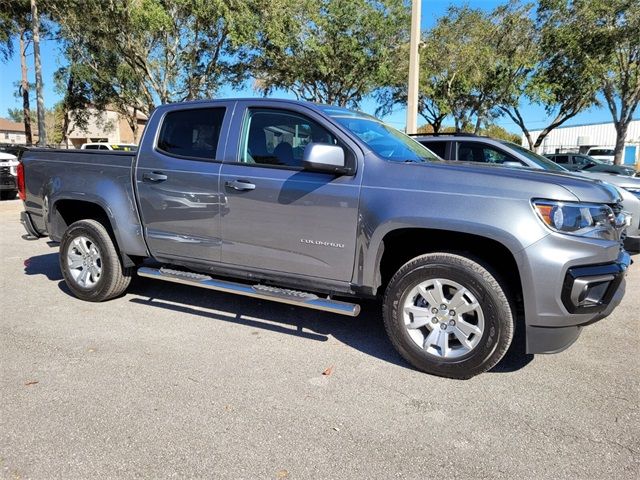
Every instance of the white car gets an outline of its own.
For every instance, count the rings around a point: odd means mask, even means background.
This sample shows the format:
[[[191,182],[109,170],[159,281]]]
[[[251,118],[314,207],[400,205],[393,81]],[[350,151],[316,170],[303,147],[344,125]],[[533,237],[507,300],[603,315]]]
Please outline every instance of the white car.
[[[598,160],[604,161],[609,164],[614,164],[614,150],[610,148],[592,147],[588,150],[587,155]]]
[[[125,144],[127,143],[112,144],[104,142],[89,142],[81,145],[81,149],[99,150],[120,151],[124,151],[133,152],[137,151],[138,147],[136,144]]]
[[[4,152],[0,152],[0,199],[14,199],[17,193],[17,167],[19,163],[17,158],[15,155]]]

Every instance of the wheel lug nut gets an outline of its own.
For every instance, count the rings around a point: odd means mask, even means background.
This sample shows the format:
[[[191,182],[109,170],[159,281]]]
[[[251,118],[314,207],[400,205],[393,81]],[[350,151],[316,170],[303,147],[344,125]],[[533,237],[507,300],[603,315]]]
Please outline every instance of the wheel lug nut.
[[[438,313],[438,309],[437,308],[433,308],[432,311],[433,314],[437,314]]]
[[[456,312],[454,310],[450,310],[449,313],[450,316],[455,316]]]
[[[454,321],[456,320],[450,320],[449,323],[450,326],[454,326],[456,322]]]
[[[432,318],[432,323],[434,324],[438,323],[438,319],[435,317]]]
[[[442,330],[445,330],[447,327],[448,326],[444,323],[443,322],[440,326]]]
[[[448,307],[444,304],[441,304],[440,309],[442,310],[446,310],[447,308]]]

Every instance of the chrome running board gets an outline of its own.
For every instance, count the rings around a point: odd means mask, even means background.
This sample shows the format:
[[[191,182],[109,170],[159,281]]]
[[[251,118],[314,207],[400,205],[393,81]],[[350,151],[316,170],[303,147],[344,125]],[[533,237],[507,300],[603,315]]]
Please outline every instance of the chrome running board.
[[[139,276],[156,279],[229,293],[241,295],[319,310],[354,317],[360,313],[360,305],[333,300],[329,298],[322,298],[310,293],[264,285],[250,285],[216,279],[206,275],[191,272],[162,268],[140,267],[137,272]]]

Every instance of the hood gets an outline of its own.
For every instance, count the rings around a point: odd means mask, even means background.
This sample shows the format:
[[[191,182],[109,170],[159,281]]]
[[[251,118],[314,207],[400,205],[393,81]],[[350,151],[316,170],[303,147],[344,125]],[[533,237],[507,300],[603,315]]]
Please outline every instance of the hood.
[[[575,175],[571,172],[554,172],[534,169],[506,167],[499,165],[484,165],[470,162],[450,161],[442,161],[425,164],[406,164],[415,166],[427,165],[440,170],[448,171],[450,175],[462,176],[466,173],[472,182],[483,181],[497,188],[518,189],[530,197],[546,198],[570,201],[579,201],[597,203],[616,203],[620,201],[619,192],[614,187],[596,179],[590,179]]]

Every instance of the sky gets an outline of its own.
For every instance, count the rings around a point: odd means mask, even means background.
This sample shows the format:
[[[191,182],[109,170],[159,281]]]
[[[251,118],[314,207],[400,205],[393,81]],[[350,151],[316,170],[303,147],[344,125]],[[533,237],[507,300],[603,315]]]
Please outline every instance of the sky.
[[[54,72],[64,64],[64,60],[62,56],[57,42],[51,40],[41,41],[41,58],[44,87],[44,99],[46,108],[50,108],[61,99],[61,95],[56,91],[53,79]],[[21,100],[15,97],[16,83],[20,81],[21,73],[19,56],[15,55],[6,64],[0,64],[0,117],[7,117],[7,109],[12,108],[21,108]],[[422,17],[421,24],[423,30],[430,28],[435,24],[438,18],[445,15],[447,8],[451,5],[467,5],[473,8],[490,10],[505,2],[497,0],[469,0],[462,2],[447,0],[422,0]],[[607,108],[594,107],[578,115],[569,121],[566,125],[604,122],[611,121],[611,116]],[[522,112],[530,129],[543,128],[549,121],[543,109],[534,105],[523,105]],[[397,107],[394,111],[383,119],[398,129],[404,129],[406,122],[406,112],[404,108]],[[222,88],[217,97],[221,98],[244,97],[257,96],[248,84],[244,89],[236,90],[226,87]],[[519,128],[509,118],[499,118],[496,123],[515,133],[520,134]],[[361,103],[361,111],[373,114],[377,106],[374,100],[367,99]],[[33,69],[33,55],[28,56],[30,82],[34,82],[35,75]],[[293,96],[284,92],[276,92],[273,97],[293,98]],[[423,119],[419,117],[418,125],[425,123]],[[35,105],[35,98],[31,104]],[[446,124],[453,123],[449,120]]]

